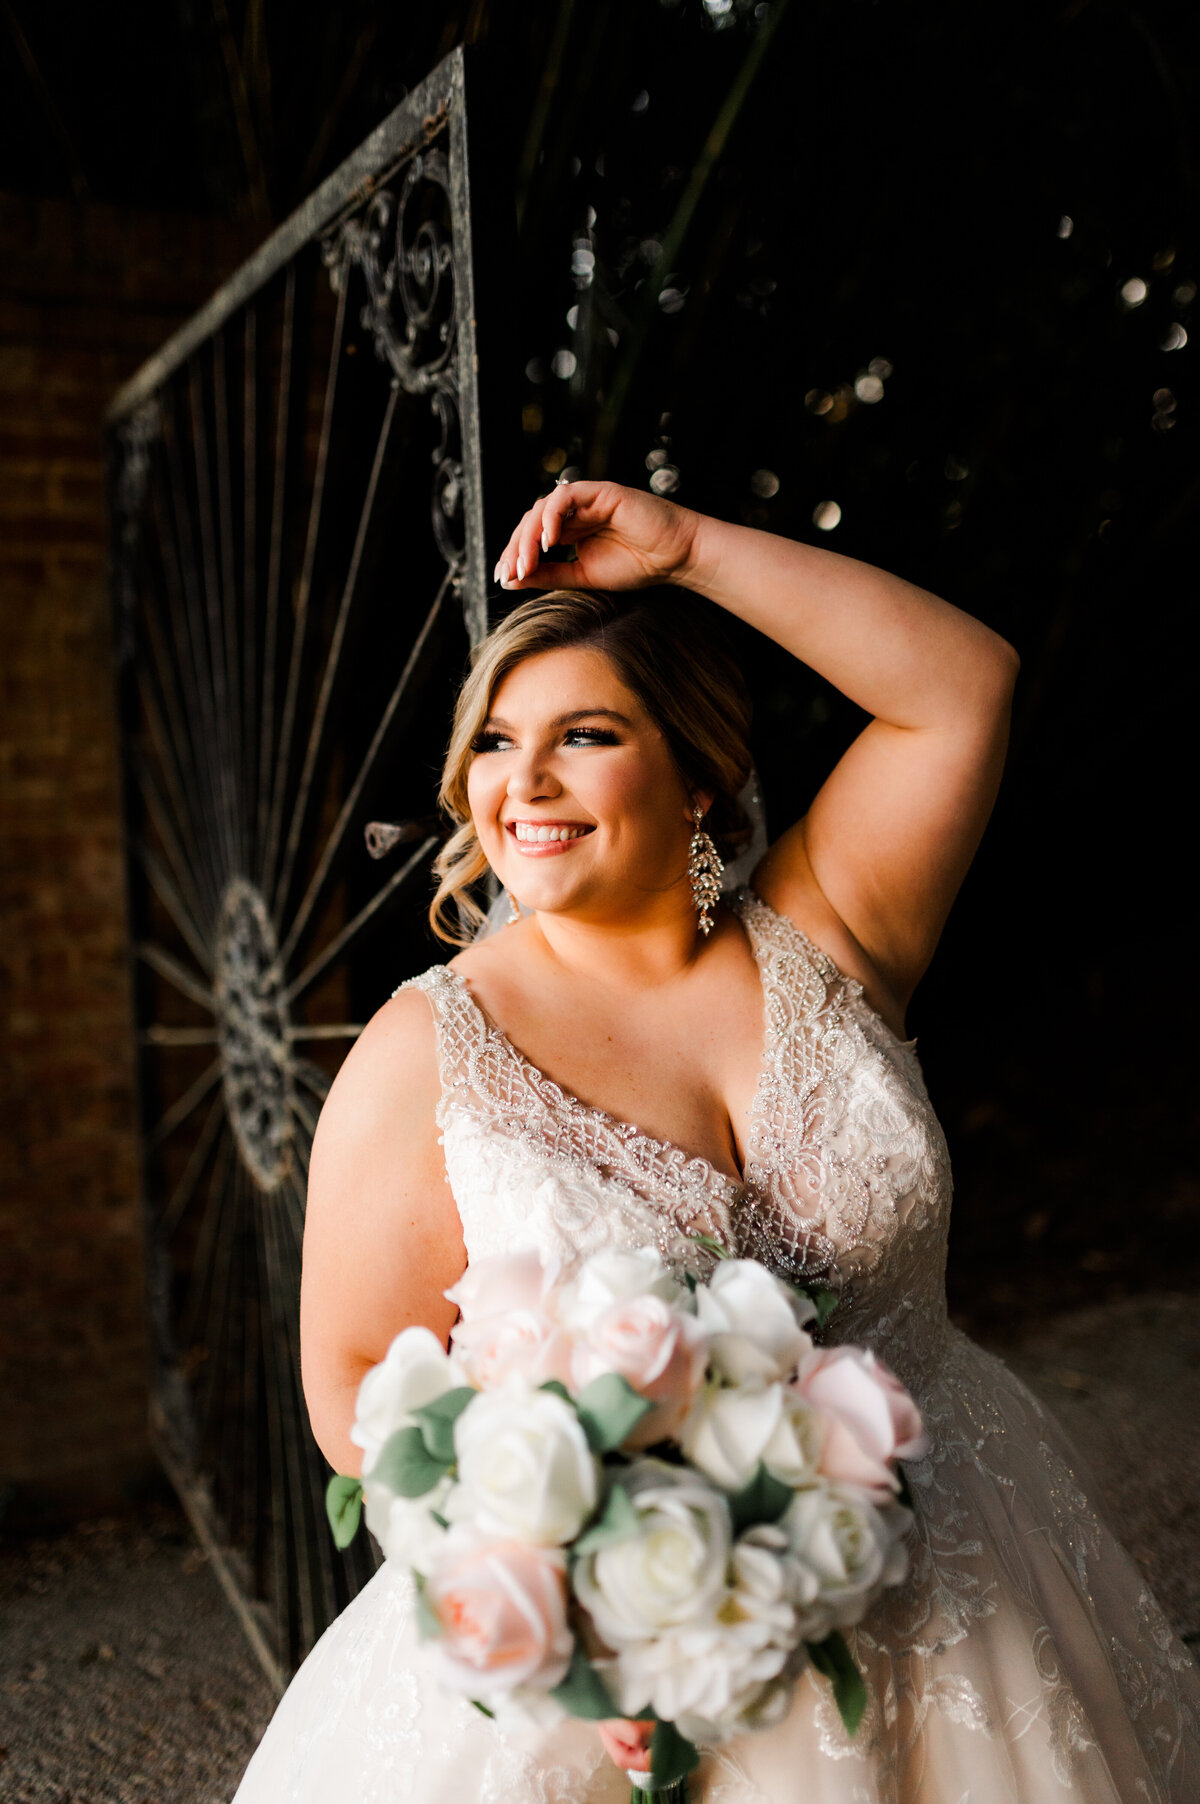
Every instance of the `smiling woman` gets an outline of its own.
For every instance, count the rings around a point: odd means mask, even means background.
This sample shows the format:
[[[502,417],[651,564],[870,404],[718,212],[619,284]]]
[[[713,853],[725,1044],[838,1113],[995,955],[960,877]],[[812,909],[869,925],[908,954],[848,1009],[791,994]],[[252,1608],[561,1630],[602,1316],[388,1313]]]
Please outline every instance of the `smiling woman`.
[[[903,1017],[986,823],[1001,774],[1016,658],[981,622],[896,577],[821,550],[704,519],[637,491],[582,481],[558,489],[523,517],[499,562],[503,586],[538,591],[490,634],[461,695],[441,793],[456,829],[440,860],[434,923],[461,944],[479,912],[468,891],[490,868],[529,912],[403,986],[357,1041],[331,1089],[312,1152],[302,1291],[303,1380],[318,1442],[340,1473],[360,1470],[351,1430],[360,1379],[414,1323],[447,1342],[463,1267],[527,1247],[566,1272],[601,1250],[653,1248],[678,1279],[707,1279],[719,1251],[833,1293],[827,1340],[869,1349],[916,1398],[930,1443],[910,1460],[909,1575],[847,1632],[868,1700],[853,1736],[811,1673],[783,1675],[769,1711],[746,1717],[704,1751],[691,1782],[696,1803],[849,1804],[1043,1804],[1062,1793],[1083,1804],[1190,1804],[1200,1793],[1200,1686],[1142,1578],[1105,1526],[1060,1427],[1013,1374],[952,1328],[943,1279],[951,1195],[949,1157]],[[390,1557],[299,1671],[247,1773],[237,1804],[319,1804],[344,1795],[445,1804],[618,1804],[649,1760],[649,1721],[540,1720],[521,1741],[441,1689],[421,1641],[418,1591],[402,1557]],[[665,584],[705,594],[832,680],[872,717],[812,801],[706,926],[699,817],[727,853],[748,830],[736,799],[748,769],[746,693],[730,663],[686,600],[598,595]],[[753,1632],[723,1567],[709,1575],[713,1611]],[[546,552],[561,539],[576,544],[578,590],[562,592]],[[680,1671],[699,1665],[716,1617],[670,1651]],[[825,1549],[834,1579],[855,1563],[852,1545]],[[655,1695],[649,1687],[620,1700],[640,1720]],[[722,1522],[731,1499],[707,1490],[703,1507]],[[776,1594],[785,1619],[799,1595]]]
[[[468,942],[483,916],[467,892],[489,867],[525,906],[537,907],[499,833],[529,844],[518,828],[603,824],[583,805],[576,816],[553,801],[579,781],[626,788],[626,832],[615,850],[623,857],[638,808],[667,809],[671,819],[657,818],[657,849],[663,884],[682,881],[693,804],[698,799],[707,811],[705,823],[723,857],[731,857],[749,838],[750,826],[737,798],[750,768],[748,737],[750,706],[745,684],[721,636],[692,608],[670,596],[623,598],[575,590],[555,590],[523,601],[484,642],[458,700],[439,799],[457,827],[435,864],[441,881],[430,911],[435,930],[457,943]],[[512,776],[517,786],[502,809],[487,799]],[[603,836],[594,851],[603,856],[614,853],[612,837]],[[536,795],[517,801],[531,781]],[[684,860],[671,857],[682,843]]]

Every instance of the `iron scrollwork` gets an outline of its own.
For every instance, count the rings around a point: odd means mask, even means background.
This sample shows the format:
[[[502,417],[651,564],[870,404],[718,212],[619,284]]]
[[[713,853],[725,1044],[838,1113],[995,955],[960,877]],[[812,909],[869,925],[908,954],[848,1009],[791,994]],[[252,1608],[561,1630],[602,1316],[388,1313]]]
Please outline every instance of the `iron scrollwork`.
[[[444,152],[433,147],[418,154],[409,162],[397,192],[385,188],[375,193],[363,212],[342,220],[322,244],[322,256],[335,291],[340,291],[355,267],[361,270],[367,292],[359,322],[372,338],[377,356],[391,371],[393,382],[410,394],[427,396],[438,428],[438,441],[431,454],[434,470],[431,500],[431,526],[440,552],[457,579],[464,571],[466,555],[459,393],[455,359],[457,331],[455,258],[452,238],[449,166]]]

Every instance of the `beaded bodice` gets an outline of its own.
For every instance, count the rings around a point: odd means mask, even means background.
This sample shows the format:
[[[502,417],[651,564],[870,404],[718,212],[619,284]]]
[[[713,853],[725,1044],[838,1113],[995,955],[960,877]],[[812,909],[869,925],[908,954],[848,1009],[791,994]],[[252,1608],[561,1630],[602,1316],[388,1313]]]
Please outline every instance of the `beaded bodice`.
[[[946,1144],[930,1104],[913,1046],[898,1041],[850,979],[792,923],[744,888],[729,899],[753,947],[764,996],[764,1041],[749,1129],[744,1182],[739,1185],[708,1162],[581,1102],[536,1068],[483,1013],[462,977],[440,965],[409,982],[428,996],[437,1024],[442,1093],[439,1113],[446,1163],[470,1259],[530,1243],[570,1261],[610,1244],[655,1244],[674,1267],[704,1273],[712,1259],[692,1238],[699,1232],[790,1277],[821,1277],[842,1295],[829,1336],[876,1345],[905,1381],[921,1391],[937,1370],[945,1337],[944,1267],[951,1184]]]

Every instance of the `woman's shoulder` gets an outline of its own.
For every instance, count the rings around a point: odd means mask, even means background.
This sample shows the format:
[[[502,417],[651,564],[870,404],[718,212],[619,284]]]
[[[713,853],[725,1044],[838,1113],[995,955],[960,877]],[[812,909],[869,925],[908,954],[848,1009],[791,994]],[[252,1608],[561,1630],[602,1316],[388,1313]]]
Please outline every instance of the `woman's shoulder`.
[[[435,1017],[418,984],[401,987],[371,1018],[341,1065],[321,1112],[321,1126],[334,1127],[356,1136],[377,1135],[387,1138],[411,1133],[421,1120],[431,1121],[440,1096],[439,1058]]]

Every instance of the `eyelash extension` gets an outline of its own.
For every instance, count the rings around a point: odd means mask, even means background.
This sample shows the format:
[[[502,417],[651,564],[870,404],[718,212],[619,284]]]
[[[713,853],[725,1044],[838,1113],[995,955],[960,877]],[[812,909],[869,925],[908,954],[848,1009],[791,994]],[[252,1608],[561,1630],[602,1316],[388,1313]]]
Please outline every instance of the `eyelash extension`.
[[[591,744],[602,745],[615,745],[619,743],[617,735],[609,729],[577,727],[568,730],[566,737],[570,739],[581,739]],[[506,742],[507,736],[493,730],[483,730],[471,741],[471,751],[478,753],[493,751]]]
[[[580,727],[569,729],[568,737],[582,737],[595,744],[615,745],[619,743],[617,734],[609,729]]]

